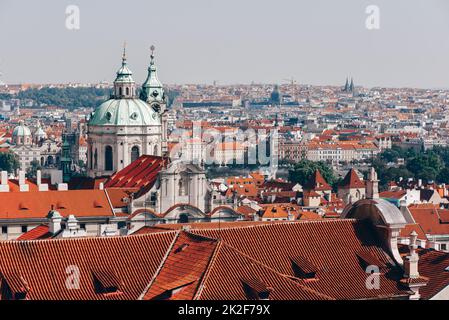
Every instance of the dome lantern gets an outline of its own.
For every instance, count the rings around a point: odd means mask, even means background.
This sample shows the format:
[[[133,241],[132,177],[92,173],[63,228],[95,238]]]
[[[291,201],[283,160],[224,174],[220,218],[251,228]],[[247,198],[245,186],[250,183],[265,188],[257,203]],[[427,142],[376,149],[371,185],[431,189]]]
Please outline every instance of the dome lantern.
[[[128,68],[127,64],[126,51],[126,42],[125,42],[123,51],[122,60],[122,64],[120,68],[117,72],[116,78],[114,82],[114,99],[124,99],[128,98],[132,99],[136,97],[135,90],[135,82],[132,77],[132,71]]]

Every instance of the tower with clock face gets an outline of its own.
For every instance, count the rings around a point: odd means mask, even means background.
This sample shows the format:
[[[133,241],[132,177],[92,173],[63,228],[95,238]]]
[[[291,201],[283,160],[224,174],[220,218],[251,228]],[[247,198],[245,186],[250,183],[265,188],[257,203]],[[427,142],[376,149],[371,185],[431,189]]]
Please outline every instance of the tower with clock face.
[[[143,84],[140,96],[140,99],[144,101],[150,105],[153,110],[159,114],[161,121],[162,140],[161,143],[162,155],[167,155],[168,151],[168,146],[167,139],[168,141],[167,125],[168,119],[166,103],[166,98],[162,83],[158,79],[156,66],[154,62],[154,53],[155,47],[151,46],[151,56],[150,64],[148,68],[148,74],[147,78]]]

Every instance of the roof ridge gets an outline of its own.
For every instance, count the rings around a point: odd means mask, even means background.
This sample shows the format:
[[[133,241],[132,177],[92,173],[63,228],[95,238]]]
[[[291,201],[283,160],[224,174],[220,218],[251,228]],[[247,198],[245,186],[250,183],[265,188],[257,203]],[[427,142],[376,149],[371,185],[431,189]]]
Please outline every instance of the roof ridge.
[[[212,269],[212,267],[215,262],[219,252],[224,244],[225,243],[221,240],[217,240],[217,243],[213,253],[212,254],[210,259],[201,278],[201,279],[198,284],[195,295],[193,296],[192,300],[198,300],[201,295],[204,288],[204,284],[208,278],[209,275]]]
[[[152,277],[150,281],[143,291],[137,299],[138,300],[143,300],[145,296],[148,292],[157,277],[162,269],[166,261],[166,260],[170,254],[172,249],[173,248],[181,233],[181,230],[176,230],[176,235],[173,239],[162,260],[158,267],[158,268]],[[156,233],[151,233],[154,234],[158,234]],[[136,235],[139,236],[141,235]]]

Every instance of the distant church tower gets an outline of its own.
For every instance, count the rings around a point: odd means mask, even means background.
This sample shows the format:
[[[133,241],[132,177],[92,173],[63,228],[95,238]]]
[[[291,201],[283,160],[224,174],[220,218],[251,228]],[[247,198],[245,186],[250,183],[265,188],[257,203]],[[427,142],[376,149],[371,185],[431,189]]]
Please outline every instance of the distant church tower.
[[[158,113],[161,119],[162,131],[162,155],[167,155],[168,151],[168,145],[167,141],[168,129],[167,124],[168,122],[167,105],[165,93],[162,84],[158,78],[157,73],[157,68],[154,62],[154,54],[155,46],[151,46],[150,64],[148,68],[148,74],[146,79],[142,86],[142,89],[140,95],[140,99],[148,103],[152,107],[154,111]]]
[[[117,72],[117,76],[114,82],[114,91],[110,99],[99,106],[91,115],[88,122],[87,140],[88,146],[88,173],[90,177],[109,176],[125,167],[142,155],[153,155],[160,156],[162,152],[162,143],[161,116],[147,103],[137,97],[136,89],[131,70],[127,67],[126,50],[124,49],[121,68]]]

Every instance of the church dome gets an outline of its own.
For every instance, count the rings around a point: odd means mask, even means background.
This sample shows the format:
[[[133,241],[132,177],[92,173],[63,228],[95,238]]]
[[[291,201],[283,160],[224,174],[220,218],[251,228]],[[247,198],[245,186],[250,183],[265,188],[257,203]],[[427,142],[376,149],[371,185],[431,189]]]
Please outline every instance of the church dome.
[[[21,122],[18,126],[14,128],[13,133],[12,132],[13,137],[20,137],[31,136],[31,132],[29,128],[22,123],[24,122]]]
[[[99,106],[92,115],[89,121],[89,126],[102,125],[113,125],[120,126],[124,125],[135,126],[161,125],[160,117],[148,104],[141,100],[136,98],[137,99],[110,99]]]

